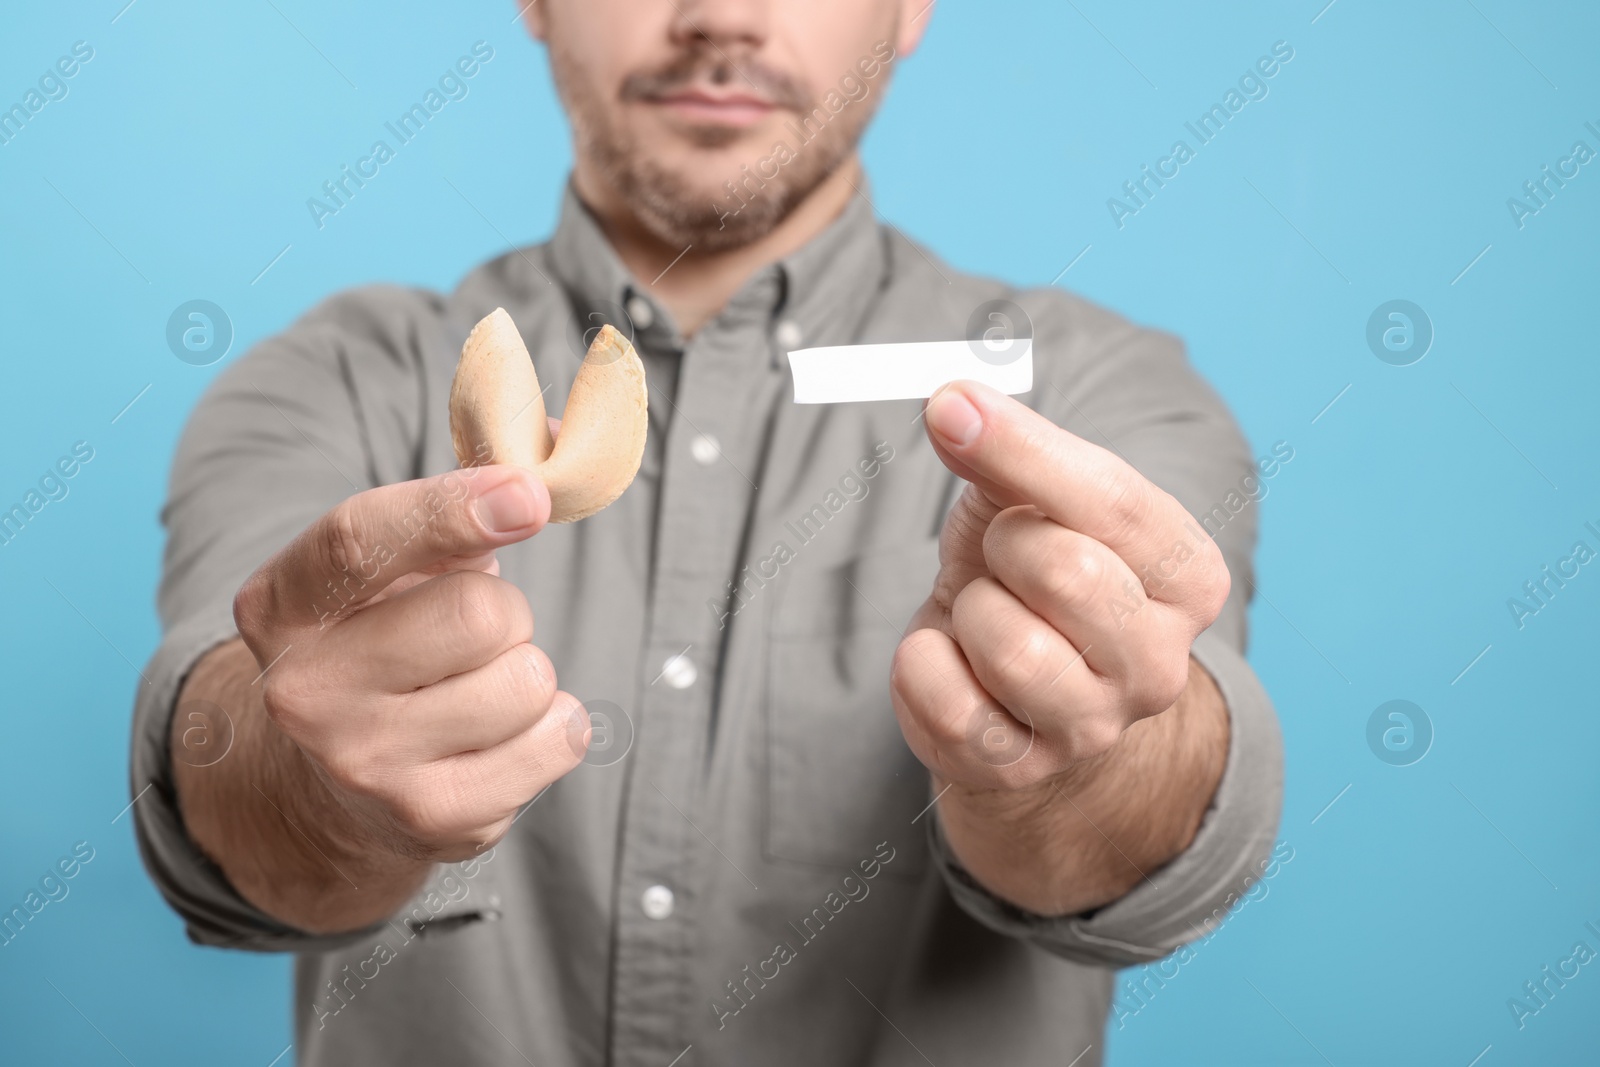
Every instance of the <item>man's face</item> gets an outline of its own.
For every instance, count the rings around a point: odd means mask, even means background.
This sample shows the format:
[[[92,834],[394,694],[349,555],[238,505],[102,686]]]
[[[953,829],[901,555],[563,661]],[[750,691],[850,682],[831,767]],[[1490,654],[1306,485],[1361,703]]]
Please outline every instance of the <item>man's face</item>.
[[[657,239],[706,251],[743,245],[767,233],[852,153],[888,85],[891,62],[914,47],[927,18],[924,2],[905,0],[537,0],[525,13],[531,30],[547,43],[557,86],[574,128],[579,170],[616,191]]]

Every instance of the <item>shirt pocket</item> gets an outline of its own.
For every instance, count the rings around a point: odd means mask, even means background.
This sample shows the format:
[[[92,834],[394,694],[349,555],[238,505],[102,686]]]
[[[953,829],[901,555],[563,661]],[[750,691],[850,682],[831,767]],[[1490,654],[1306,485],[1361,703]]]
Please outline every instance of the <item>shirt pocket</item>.
[[[456,931],[484,924],[496,923],[502,916],[501,871],[507,861],[501,856],[506,846],[504,842],[475,859],[438,866],[429,879],[394,917],[394,922],[404,927],[408,937],[420,935],[432,939],[446,938]]]
[[[938,568],[938,538],[927,538],[806,571],[803,554],[775,599],[770,622],[765,706],[767,787],[764,850],[768,858],[852,870],[886,840],[895,850],[895,860],[883,867],[884,873],[903,878],[918,878],[928,866],[924,827],[912,823],[930,802],[927,771],[908,749],[888,695],[891,658],[912,616],[931,591]]]

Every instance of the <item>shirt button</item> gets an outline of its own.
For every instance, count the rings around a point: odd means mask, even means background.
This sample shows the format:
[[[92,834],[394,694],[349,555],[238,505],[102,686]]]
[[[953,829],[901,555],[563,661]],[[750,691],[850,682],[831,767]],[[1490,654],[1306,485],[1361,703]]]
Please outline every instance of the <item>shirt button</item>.
[[[670,657],[665,661],[662,670],[662,677],[671,688],[682,690],[692,686],[697,679],[698,671],[693,661],[683,654],[678,654]]]
[[[664,885],[656,884],[648,887],[643,893],[641,899],[642,910],[647,917],[657,921],[668,918],[674,910],[674,895],[671,889]]]
[[[653,308],[648,300],[638,295],[633,295],[626,302],[625,310],[635,326],[641,330],[647,329],[652,325],[654,318]]]
[[[777,324],[774,331],[774,340],[778,346],[786,351],[798,349],[802,345],[803,335],[799,325],[792,320],[784,319]]]
[[[693,439],[690,446],[693,458],[702,465],[708,466],[716,462],[720,455],[720,444],[716,437],[708,434],[700,434]]]

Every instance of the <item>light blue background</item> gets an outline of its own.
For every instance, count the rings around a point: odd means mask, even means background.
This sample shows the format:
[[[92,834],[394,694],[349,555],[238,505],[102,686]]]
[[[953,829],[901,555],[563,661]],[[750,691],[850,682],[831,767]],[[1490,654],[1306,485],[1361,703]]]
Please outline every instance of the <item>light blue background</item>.
[[[1296,450],[1266,498],[1252,659],[1282,713],[1289,762],[1282,837],[1295,857],[1111,1038],[1112,1063],[1576,1064],[1600,1058],[1600,963],[1591,963],[1519,1032],[1505,1003],[1600,924],[1600,721],[1596,715],[1600,564],[1591,564],[1519,632],[1505,602],[1600,521],[1595,341],[1600,162],[1591,164],[1519,231],[1505,201],[1600,121],[1600,12],[1592,4],[1468,0],[1138,4],[952,0],[938,6],[923,51],[904,65],[865,150],[882,214],[962,268],[1032,284],[1058,283],[1187,339],[1193,358],[1231,404],[1260,454],[1282,439]],[[0,105],[10,106],[77,39],[93,45],[95,58],[0,152],[1,502],[8,506],[80,438],[97,455],[0,556],[5,741],[0,748],[0,901],[9,909],[76,840],[91,841],[97,856],[0,956],[0,1059],[30,1062],[265,1065],[289,1043],[288,961],[192,948],[142,872],[131,836],[125,756],[132,693],[159,635],[152,605],[162,541],[157,516],[176,435],[213,368],[178,362],[163,342],[168,313],[190,298],[213,299],[232,315],[236,355],[334,290],[379,279],[447,288],[475,262],[548,234],[570,153],[543,59],[500,0],[334,5],[292,1],[94,3],[11,5],[0,29]],[[495,47],[495,60],[320,233],[304,203],[479,38]],[[1279,39],[1293,45],[1294,60],[1122,230],[1105,203]],[[1363,340],[1368,313],[1392,297],[1414,300],[1437,332],[1428,356],[1409,368],[1380,363]],[[1430,753],[1409,768],[1380,763],[1364,740],[1368,714],[1393,697],[1424,707],[1437,732]]]

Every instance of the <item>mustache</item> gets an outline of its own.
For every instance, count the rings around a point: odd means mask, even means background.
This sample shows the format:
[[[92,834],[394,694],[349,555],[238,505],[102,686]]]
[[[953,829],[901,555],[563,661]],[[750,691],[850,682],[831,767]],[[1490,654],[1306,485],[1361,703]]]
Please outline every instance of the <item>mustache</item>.
[[[655,100],[698,85],[721,87],[738,82],[769,104],[801,112],[810,111],[812,96],[798,80],[750,55],[741,55],[737,61],[725,52],[701,46],[683,51],[658,67],[628,75],[620,88],[623,101],[644,101]]]

